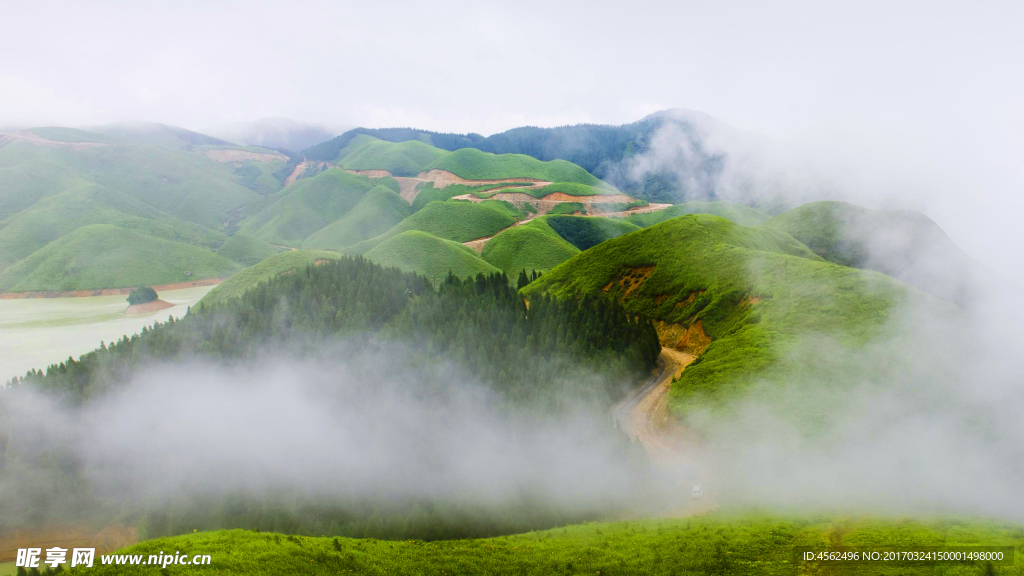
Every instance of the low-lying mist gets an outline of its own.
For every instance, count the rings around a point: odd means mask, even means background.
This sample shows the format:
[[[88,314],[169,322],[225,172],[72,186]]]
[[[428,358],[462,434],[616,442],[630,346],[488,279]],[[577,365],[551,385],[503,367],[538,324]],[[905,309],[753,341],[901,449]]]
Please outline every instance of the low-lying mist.
[[[1024,308],[1014,294],[993,288],[966,308],[955,307],[911,288],[911,299],[892,312],[880,335],[864,345],[854,346],[823,335],[808,334],[785,346],[783,361],[802,367],[803,374],[780,386],[778,382],[760,382],[721,410],[692,411],[684,419],[704,434],[706,463],[721,504],[755,505],[777,510],[846,510],[855,512],[909,514],[952,513],[977,514],[1024,522],[1024,365],[1020,344],[1024,341]]]
[[[38,392],[20,388],[5,394],[8,455],[0,491],[6,526],[35,523],[52,516],[72,519],[105,513],[131,518],[147,512],[150,535],[175,529],[152,525],[152,517],[170,517],[171,527],[182,523],[181,515],[202,527],[261,527],[280,530],[294,525],[267,519],[282,511],[307,532],[317,529],[361,533],[350,525],[378,515],[391,523],[415,524],[410,515],[436,515],[445,524],[475,523],[485,534],[594,517],[625,509],[635,498],[646,471],[642,450],[613,427],[606,408],[580,394],[553,408],[535,409],[512,405],[453,364],[415,361],[407,348],[397,344],[366,344],[351,342],[326,347],[316,358],[302,360],[269,354],[251,366],[196,362],[159,364],[144,368],[115,391],[74,409],[65,408]],[[364,531],[372,535],[406,534],[423,537],[475,533],[470,529],[370,529]],[[342,511],[312,525],[293,519],[314,509]],[[577,377],[584,385],[602,377],[581,368]],[[60,474],[53,467],[31,468],[25,463],[45,464],[47,458],[59,459]],[[221,507],[229,512],[196,509]],[[231,513],[231,505],[248,507]]]

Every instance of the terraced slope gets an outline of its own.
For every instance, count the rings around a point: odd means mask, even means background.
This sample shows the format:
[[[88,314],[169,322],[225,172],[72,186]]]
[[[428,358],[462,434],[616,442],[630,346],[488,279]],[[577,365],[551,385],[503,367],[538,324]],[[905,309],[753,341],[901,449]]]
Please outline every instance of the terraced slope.
[[[423,275],[436,285],[451,273],[462,278],[475,276],[480,273],[490,274],[501,271],[479,257],[473,250],[457,242],[446,240],[418,230],[406,230],[385,240],[365,253],[366,258],[383,266],[395,267],[407,272],[412,272]]]
[[[855,348],[880,331],[894,306],[912,295],[919,300],[926,296],[885,275],[843,267],[823,260],[790,235],[769,227],[749,228],[711,215],[690,215],[676,218],[599,244],[561,264],[524,289],[527,298],[544,293],[570,298],[582,294],[602,294],[622,300],[627,310],[656,319],[663,345],[700,356],[671,389],[670,405],[677,414],[696,404],[717,408],[749,388],[757,380],[782,383],[796,371],[809,367],[784,361],[787,346],[806,334],[824,335]]]

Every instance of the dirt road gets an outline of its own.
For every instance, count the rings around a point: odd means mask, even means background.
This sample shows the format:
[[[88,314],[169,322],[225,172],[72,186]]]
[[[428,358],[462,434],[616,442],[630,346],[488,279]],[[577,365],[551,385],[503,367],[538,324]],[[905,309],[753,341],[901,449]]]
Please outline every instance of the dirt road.
[[[675,516],[695,514],[715,508],[716,503],[706,447],[698,435],[679,424],[668,412],[668,397],[671,384],[696,357],[688,353],[663,347],[658,362],[658,372],[612,409],[612,416],[622,429],[633,439],[641,442],[648,455],[653,471],[666,490],[666,515]],[[691,499],[691,491],[696,484],[703,488],[703,498]]]

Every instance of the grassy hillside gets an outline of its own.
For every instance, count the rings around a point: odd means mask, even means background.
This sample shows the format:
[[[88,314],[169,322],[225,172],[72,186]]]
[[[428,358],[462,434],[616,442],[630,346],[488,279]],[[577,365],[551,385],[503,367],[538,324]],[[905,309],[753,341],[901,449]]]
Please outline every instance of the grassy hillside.
[[[29,130],[34,134],[43,138],[59,142],[74,143],[92,142],[112,144],[119,143],[124,143],[124,140],[112,136],[79,129],[64,127],[37,127]]]
[[[88,180],[112,188],[171,215],[212,228],[219,228],[231,212],[259,198],[259,194],[239,184],[238,178],[229,166],[215,162],[198,154],[171,150],[153,145],[132,145],[128,146],[105,146],[72,151],[60,149],[52,152],[53,157],[76,171]]]
[[[479,257],[473,250],[457,242],[446,240],[418,230],[408,230],[388,238],[364,254],[366,258],[385,267],[394,267],[407,272],[413,272],[425,276],[436,285],[451,273],[458,277],[468,277],[483,273],[492,273],[500,271]]]
[[[973,289],[971,283],[981,273],[980,266],[965,253],[931,220],[924,215],[913,211],[874,211],[843,202],[825,201],[806,204],[769,220],[764,225],[788,233],[802,242],[822,258],[841,265],[878,271],[892,276],[947,300],[961,302],[969,298]]]
[[[30,206],[41,199],[86,182],[67,166],[47,158],[31,158],[24,161],[6,157],[7,148],[14,148],[13,144],[0,150],[0,220],[5,219]],[[3,160],[10,162],[8,166],[2,164]]]
[[[521,213],[509,203],[500,201],[471,202],[450,200],[446,202],[432,202],[423,209],[417,212],[380,236],[356,244],[346,249],[344,253],[354,255],[363,254],[388,238],[409,230],[419,230],[437,237],[458,242],[464,242],[491,235],[513,224],[521,217]]]
[[[314,233],[303,241],[302,247],[309,249],[340,249],[385,233],[410,215],[411,211],[408,203],[392,190],[386,187],[378,185],[371,189],[359,202],[355,207],[341,218]]]
[[[447,152],[418,141],[410,141],[398,143],[389,142],[364,135],[358,135],[340,152],[336,163],[341,167],[347,169],[373,169],[386,170],[397,176],[414,176]]]
[[[645,314],[658,321],[664,344],[701,354],[671,389],[671,408],[682,413],[689,403],[705,403],[714,409],[745,390],[756,380],[783,383],[797,371],[817,368],[784,362],[786,346],[803,334],[828,335],[855,347],[879,330],[895,304],[909,295],[906,286],[886,276],[843,267],[825,261],[787,234],[770,228],[747,228],[713,215],[686,215],[602,243],[562,264],[524,289],[527,297],[546,292],[568,298],[582,293],[605,294],[622,300],[627,310]]]
[[[114,190],[94,184],[83,184],[44,199],[0,222],[0,271],[49,243],[83,226],[94,224],[108,224],[156,237],[197,246],[216,248],[226,240],[223,234],[170,216]]]
[[[529,156],[518,154],[508,154],[496,155],[473,149],[461,149],[442,156],[425,167],[426,170],[437,169],[446,170],[466,179],[534,178],[554,182],[565,182],[585,184],[595,186],[601,184],[599,180],[578,166],[562,160],[544,162]]]
[[[272,278],[284,273],[304,268],[318,260],[340,258],[339,253],[327,251],[290,250],[271,256],[262,261],[235,274],[220,284],[204,296],[200,301],[200,305],[209,305],[225,301],[240,296],[250,289]]]
[[[687,201],[660,211],[630,215],[624,219],[638,227],[647,227],[660,222],[686,214],[710,214],[722,217],[745,226],[755,226],[768,220],[769,216],[753,208],[740,204],[724,201]]]
[[[253,236],[242,233],[238,233],[231,237],[217,250],[218,254],[246,266],[251,266],[283,250]]]
[[[630,223],[618,219],[595,217],[561,216],[550,216],[546,220],[552,229],[563,238],[580,250],[586,250],[604,241],[638,230],[638,227]]]
[[[1024,551],[1021,527],[1007,523],[957,518],[940,518],[918,521],[879,517],[772,516],[764,514],[718,513],[689,518],[584,524],[497,538],[429,542],[294,536],[237,530],[200,533],[146,541],[121,551],[147,557],[173,550],[187,555],[208,554],[213,558],[210,566],[175,566],[173,573],[202,575],[214,570],[221,574],[365,574],[372,575],[417,574],[429,575],[518,574],[543,576],[579,574],[604,575],[748,574],[785,575],[797,573],[904,574],[1020,574],[1015,566],[987,566],[983,563],[926,565],[898,562],[827,566],[811,563],[794,566],[794,546],[807,546],[826,551],[837,545],[871,547],[1012,546],[1017,557]],[[124,568],[106,566],[89,569],[98,574],[122,574]]]
[[[499,234],[485,244],[481,255],[486,261],[510,275],[516,274],[521,270],[534,270],[547,271],[580,252],[577,248],[558,235],[544,219],[535,219],[529,223],[511,228]]]
[[[269,205],[240,223],[240,230],[271,243],[294,247],[299,246],[305,238],[343,216],[356,206],[362,198],[374,185],[369,178],[348,173],[339,168],[332,168],[312,177],[299,180],[269,198]]]
[[[237,264],[208,250],[146,235],[108,224],[95,224],[82,227],[49,244],[0,273],[0,290],[9,291],[53,290],[71,290],[165,284],[197,279],[227,276],[240,268]]]

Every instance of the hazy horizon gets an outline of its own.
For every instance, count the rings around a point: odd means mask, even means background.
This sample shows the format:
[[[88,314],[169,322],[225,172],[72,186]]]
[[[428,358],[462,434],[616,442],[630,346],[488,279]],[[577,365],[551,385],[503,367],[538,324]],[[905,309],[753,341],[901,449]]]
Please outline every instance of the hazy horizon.
[[[1011,73],[1024,44],[1017,31],[1024,5],[1007,3],[878,3],[841,7],[804,2],[764,5],[755,3],[599,4],[521,4],[494,7],[468,3],[380,6],[310,2],[286,8],[270,3],[179,3],[160,7],[121,2],[83,5],[58,1],[8,7],[10,27],[0,39],[0,125],[91,125],[122,121],[158,122],[201,131],[220,125],[278,117],[331,126],[409,126],[428,130],[490,134],[523,125],[552,126],[582,123],[623,124],[661,109],[680,108],[703,112],[738,130],[762,135],[788,159],[783,171],[798,183],[813,180],[873,206],[917,209],[929,215],[969,254],[1024,284],[1024,270],[1015,251],[1024,238],[1015,221],[1024,208],[1024,110],[1020,105],[1024,79]]]

